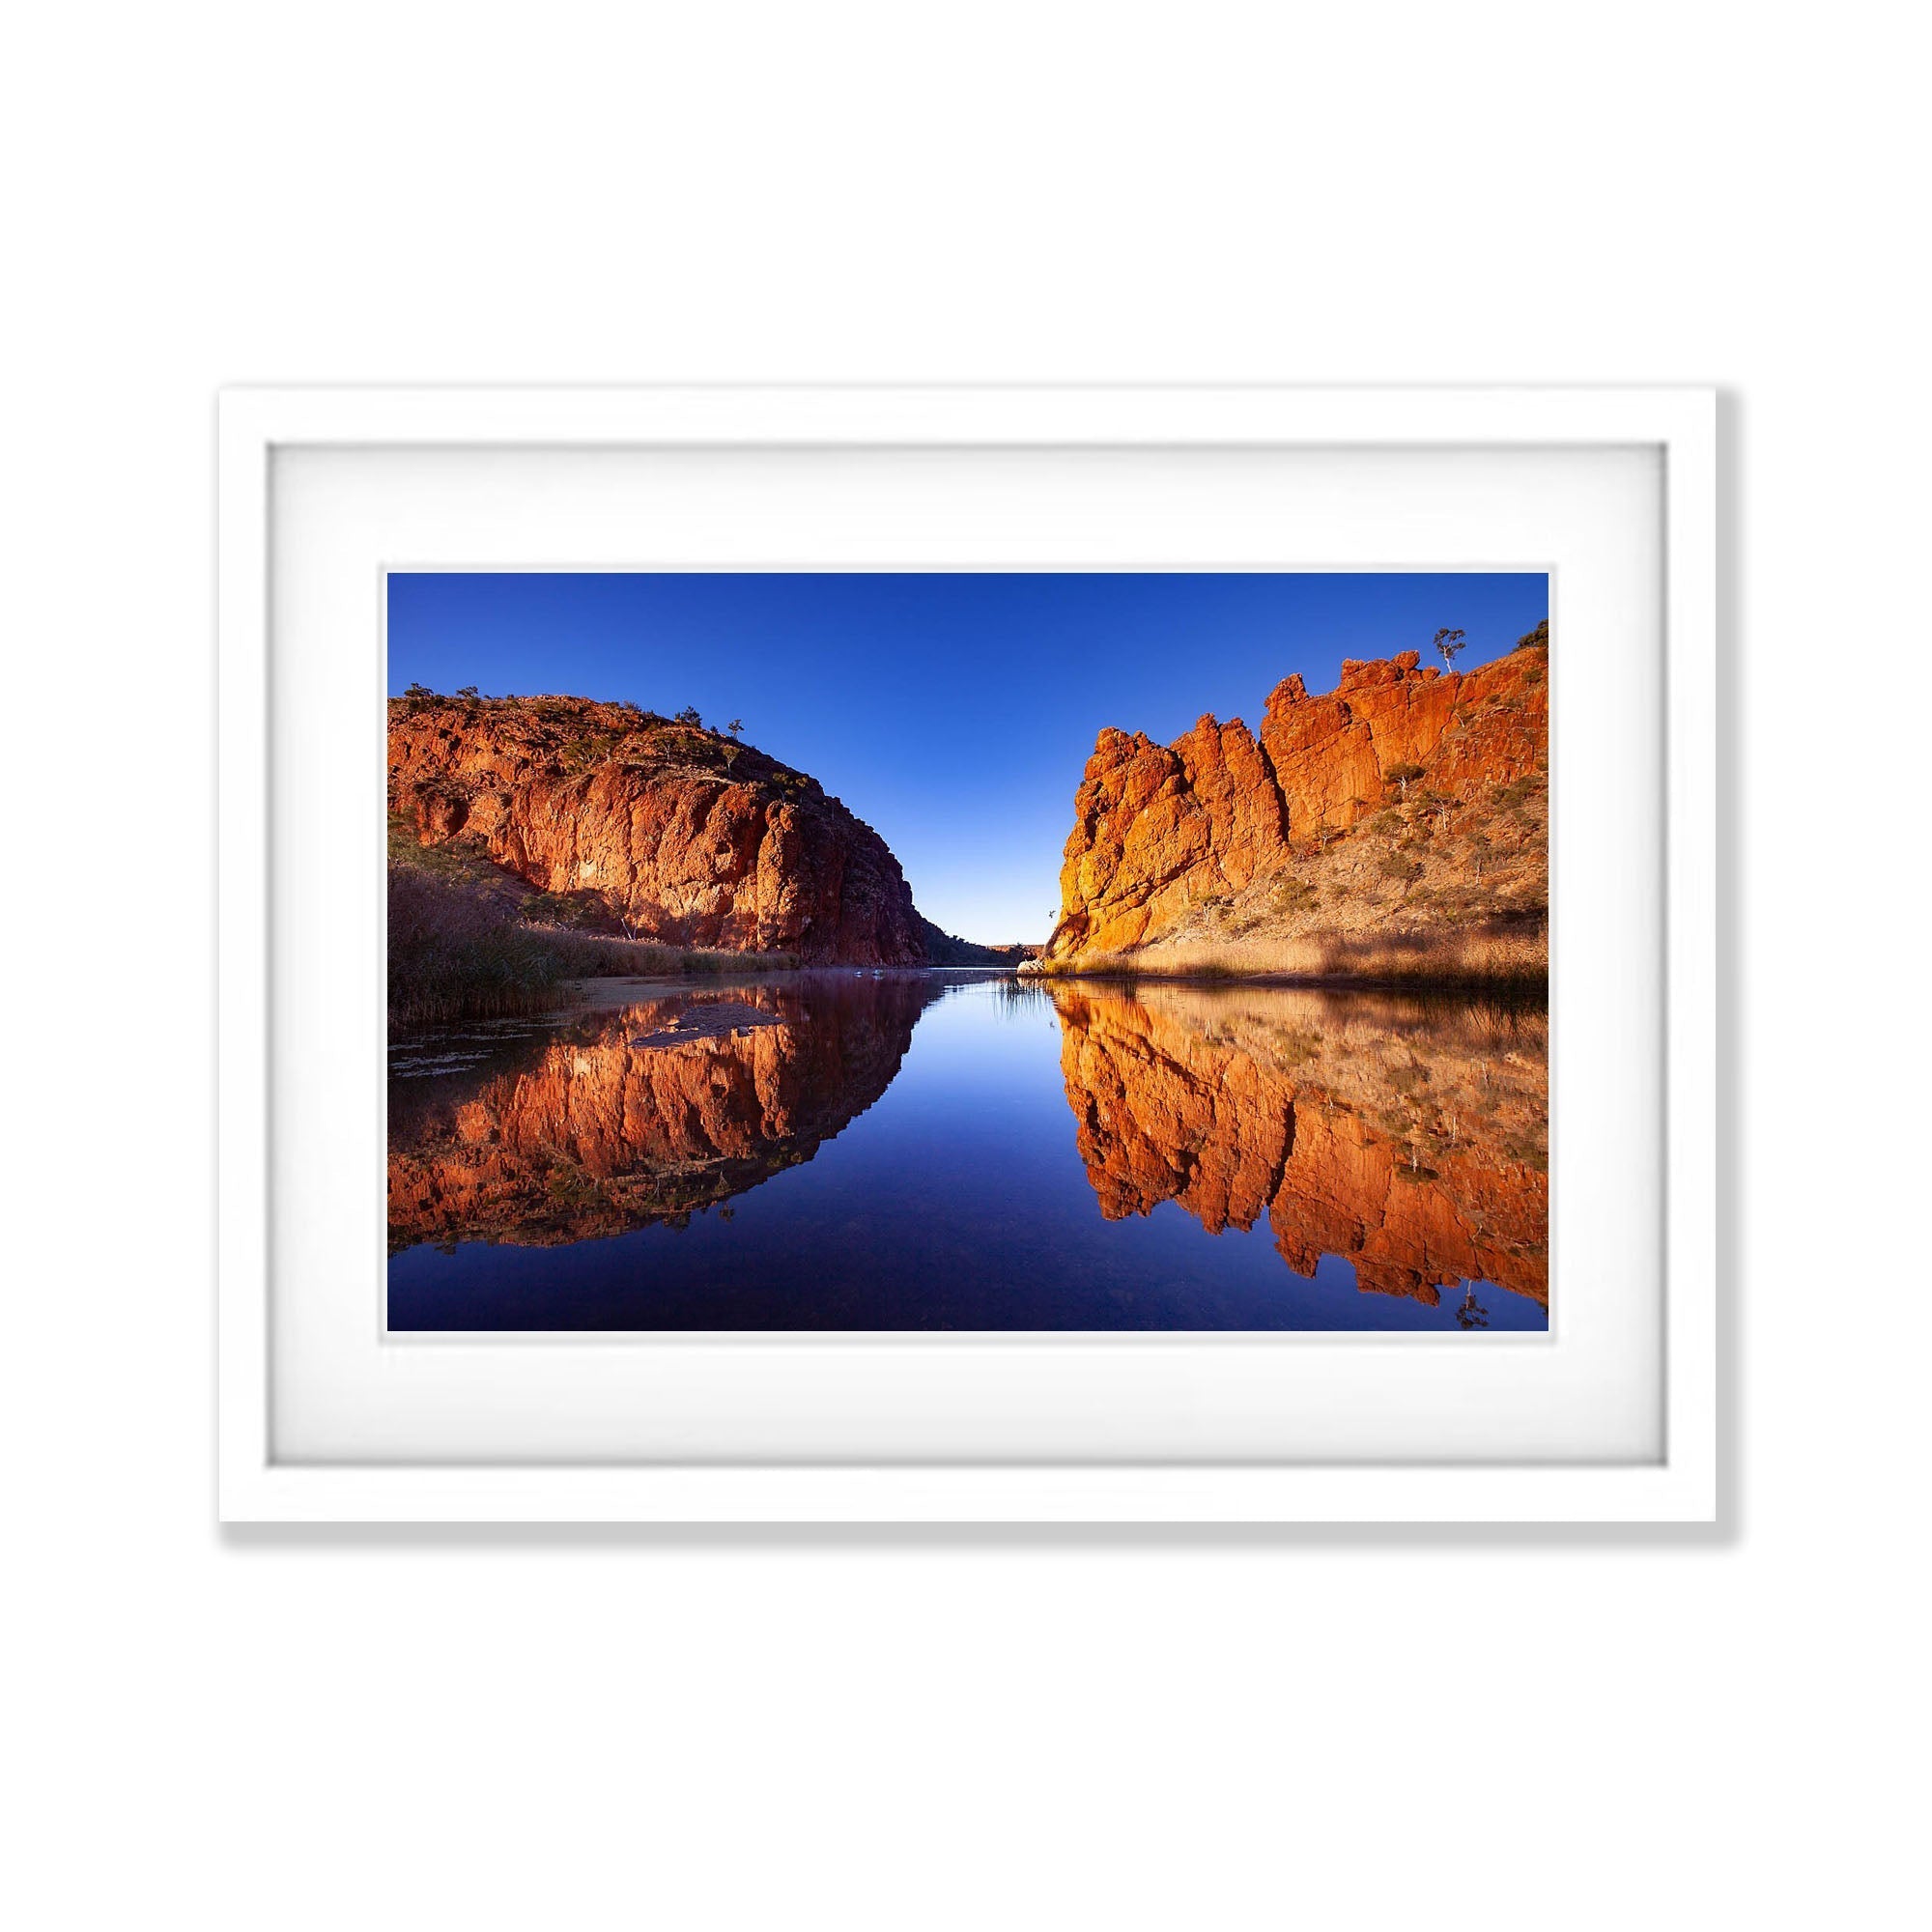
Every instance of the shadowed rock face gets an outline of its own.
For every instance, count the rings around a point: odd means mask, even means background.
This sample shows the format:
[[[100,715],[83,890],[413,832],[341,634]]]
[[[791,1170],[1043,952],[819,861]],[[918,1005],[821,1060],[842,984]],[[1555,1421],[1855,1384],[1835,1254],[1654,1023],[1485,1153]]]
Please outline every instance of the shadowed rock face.
[[[1548,1305],[1547,1020],[1543,1014],[1272,989],[1227,992],[1142,984],[1132,996],[1057,986],[1052,991],[1063,1029],[1061,1067],[1088,1177],[1107,1218],[1149,1213],[1162,1202],[1177,1201],[1210,1233],[1253,1227],[1264,1212],[1286,1265],[1307,1278],[1324,1252],[1350,1260],[1361,1290],[1438,1301],[1442,1287],[1483,1279]]]
[[[784,1168],[801,1164],[880,1096],[898,1070],[918,1015],[941,990],[925,979],[848,980],[835,1001],[814,992],[809,980],[710,993],[658,993],[618,1009],[592,1013],[539,1039],[491,1048],[484,1035],[482,1065],[442,1074],[410,1077],[424,1059],[398,1054],[404,1076],[391,1080],[388,1199],[391,1253],[425,1241],[486,1240],[543,1246],[618,1234],[728,1200]]]
[[[390,701],[388,800],[426,845],[460,839],[545,893],[596,895],[635,934],[680,946],[794,952],[807,962],[922,963],[926,950],[900,866],[879,836],[811,780],[749,746],[621,705],[562,697],[477,701]]]
[[[1183,926],[1204,903],[1236,898],[1290,867],[1295,850],[1353,827],[1412,785],[1448,804],[1463,836],[1482,831],[1497,789],[1519,781],[1541,781],[1548,743],[1547,651],[1526,648],[1463,675],[1421,668],[1413,651],[1384,662],[1346,662],[1335,693],[1310,696],[1298,675],[1288,676],[1269,696],[1260,732],[1208,716],[1167,747],[1115,728],[1102,729],[1074,799],[1074,825],[1064,850],[1061,915],[1046,953],[1056,959],[1150,946]]]

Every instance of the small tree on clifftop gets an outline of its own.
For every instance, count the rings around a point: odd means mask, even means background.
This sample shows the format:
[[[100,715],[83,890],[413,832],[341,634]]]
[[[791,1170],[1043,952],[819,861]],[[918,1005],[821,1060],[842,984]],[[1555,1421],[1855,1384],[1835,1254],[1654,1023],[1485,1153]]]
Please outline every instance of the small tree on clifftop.
[[[1453,668],[1455,657],[1465,647],[1466,639],[1465,632],[1461,629],[1451,629],[1444,627],[1437,630],[1433,640],[1433,645],[1442,657],[1446,668]]]

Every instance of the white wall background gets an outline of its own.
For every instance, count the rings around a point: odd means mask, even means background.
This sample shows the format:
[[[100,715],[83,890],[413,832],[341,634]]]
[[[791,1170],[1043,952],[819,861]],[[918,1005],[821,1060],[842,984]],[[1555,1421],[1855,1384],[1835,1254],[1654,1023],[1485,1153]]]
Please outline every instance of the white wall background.
[[[1922,71],[1902,8],[1363,6],[1354,8],[430,6],[21,8],[0,31],[0,226],[10,1025],[4,1754],[0,1907],[20,1926],[1402,1925],[1899,1924],[1922,1911],[1926,1267],[1922,980],[1925,447]],[[1728,1194],[1733,1515],[1720,1536],[219,1536],[211,1520],[211,392],[223,381],[897,379],[1716,380],[1730,391]]]

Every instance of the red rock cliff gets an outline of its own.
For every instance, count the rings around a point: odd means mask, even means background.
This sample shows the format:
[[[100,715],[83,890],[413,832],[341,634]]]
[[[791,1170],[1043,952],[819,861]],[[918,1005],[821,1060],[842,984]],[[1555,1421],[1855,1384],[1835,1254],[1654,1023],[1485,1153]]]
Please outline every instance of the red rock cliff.
[[[811,779],[724,736],[621,705],[563,697],[517,699],[396,698],[388,716],[388,802],[426,844],[462,840],[545,893],[596,895],[635,934],[680,946],[792,952],[810,962],[922,963],[926,950],[900,866],[879,836]]]
[[[1120,952],[1156,943],[1191,921],[1204,904],[1227,904],[1281,877],[1296,859],[1400,805],[1404,822],[1388,825],[1390,849],[1453,832],[1466,839],[1481,833],[1501,790],[1518,781],[1540,788],[1547,766],[1547,649],[1521,649],[1465,674],[1421,668],[1413,651],[1383,662],[1346,662],[1336,692],[1311,696],[1298,674],[1284,679],[1269,696],[1260,732],[1206,716],[1169,747],[1111,727],[1102,731],[1075,797],[1075,824],[1064,849],[1061,914],[1048,957]],[[1388,907],[1355,907],[1358,931]]]

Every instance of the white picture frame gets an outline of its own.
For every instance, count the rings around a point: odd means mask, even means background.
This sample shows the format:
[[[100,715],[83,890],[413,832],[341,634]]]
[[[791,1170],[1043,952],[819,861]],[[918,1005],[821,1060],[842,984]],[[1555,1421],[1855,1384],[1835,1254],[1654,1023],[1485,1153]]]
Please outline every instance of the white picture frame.
[[[219,806],[220,1142],[218,1511],[226,1521],[1094,1522],[1712,1522],[1719,1512],[1716,1216],[1716,402],[1708,388],[723,388],[587,389],[236,389],[219,404]],[[272,525],[277,458],[307,449],[474,453],[513,464],[519,452],[825,450],[885,466],[939,451],[1288,451],[1339,464],[1366,452],[1642,451],[1659,465],[1662,652],[1659,1037],[1662,1283],[1657,1452],[1640,1460],[1329,1459],[1304,1449],[1293,1461],[975,1457],[734,1457],[610,1461],[514,1454],[438,1462],[391,1452],[297,1459],[277,1453],[271,1215],[291,1206],[270,1193],[270,897],[307,887],[271,876],[270,708],[279,683]],[[301,1187],[346,1184],[317,1172]]]

